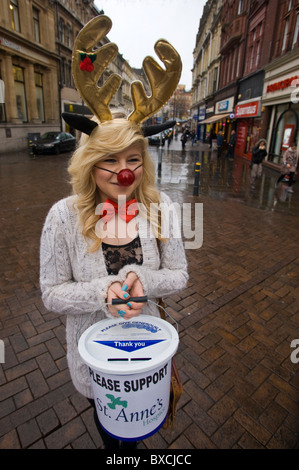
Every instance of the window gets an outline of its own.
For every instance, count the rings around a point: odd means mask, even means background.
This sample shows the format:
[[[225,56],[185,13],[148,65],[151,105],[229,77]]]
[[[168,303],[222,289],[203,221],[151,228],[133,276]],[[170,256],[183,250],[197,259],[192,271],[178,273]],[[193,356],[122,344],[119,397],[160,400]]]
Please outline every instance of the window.
[[[71,61],[68,61],[66,65],[66,85],[71,87],[72,85],[72,65]]]
[[[39,15],[39,11],[35,8],[33,6],[33,17],[34,33],[34,37],[37,42],[40,42],[40,32]]]
[[[213,87],[212,91],[213,93],[217,91],[218,75],[218,67],[215,67],[213,75]]]
[[[38,73],[35,73],[35,82],[36,102],[38,116],[40,121],[43,122],[45,121],[44,106],[43,89],[42,74]]]
[[[68,24],[66,27],[66,44],[69,48],[71,45],[71,28]]]
[[[282,50],[283,52],[286,48],[287,44],[288,33],[289,27],[289,18],[287,18],[285,24],[284,36],[283,39]]]
[[[6,121],[5,104],[5,86],[4,82],[0,77],[0,122],[4,122]]]
[[[11,21],[12,27],[15,31],[20,32],[19,10],[18,0],[11,0],[10,3]]]
[[[297,13],[296,25],[295,26],[294,35],[293,39],[292,48],[293,48],[297,45],[298,41],[299,31],[299,13]]]
[[[15,66],[13,68],[14,79],[15,83],[16,99],[16,103],[18,116],[21,121],[26,122],[28,121],[27,114],[26,99],[25,90],[24,75],[24,71],[21,67]]]
[[[242,13],[243,9],[243,0],[239,0],[238,9],[238,15]]]
[[[61,43],[64,43],[64,23],[63,19],[60,19],[59,22],[59,29],[58,34],[59,32],[59,36],[58,38]]]

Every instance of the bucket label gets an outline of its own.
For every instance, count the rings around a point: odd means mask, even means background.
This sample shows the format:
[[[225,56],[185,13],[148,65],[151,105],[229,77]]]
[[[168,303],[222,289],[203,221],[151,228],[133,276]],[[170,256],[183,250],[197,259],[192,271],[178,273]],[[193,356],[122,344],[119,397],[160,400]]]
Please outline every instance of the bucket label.
[[[118,349],[124,351],[131,352],[151,346],[155,344],[157,344],[163,341],[165,341],[165,339],[161,339],[157,340],[139,340],[141,341],[133,340],[125,341],[119,340],[109,341],[105,341],[95,340],[94,342],[102,345]]]
[[[171,366],[171,360],[161,366],[157,369],[151,370],[144,373],[125,375],[121,375],[105,374],[89,368],[90,375],[98,417],[102,425],[107,432],[118,439],[127,440],[139,440],[149,436],[154,433],[162,426],[168,411],[169,401]]]

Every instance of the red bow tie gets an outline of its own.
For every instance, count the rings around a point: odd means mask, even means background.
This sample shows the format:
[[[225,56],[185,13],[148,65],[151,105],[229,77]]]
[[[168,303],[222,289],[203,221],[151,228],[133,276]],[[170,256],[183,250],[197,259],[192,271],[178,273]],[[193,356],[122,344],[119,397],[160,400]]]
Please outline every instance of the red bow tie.
[[[120,206],[115,202],[108,198],[104,203],[101,212],[101,217],[106,223],[114,217],[118,213],[120,217],[128,223],[131,220],[138,214],[137,200],[133,199],[125,203]]]

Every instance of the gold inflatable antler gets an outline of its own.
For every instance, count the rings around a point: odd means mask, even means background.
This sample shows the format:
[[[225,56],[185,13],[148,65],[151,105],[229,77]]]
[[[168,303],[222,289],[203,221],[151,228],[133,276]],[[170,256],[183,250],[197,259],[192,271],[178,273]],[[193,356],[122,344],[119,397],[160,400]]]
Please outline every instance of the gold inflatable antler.
[[[152,95],[148,97],[145,92],[143,85],[140,81],[134,81],[131,85],[132,98],[135,110],[129,115],[128,119],[137,123],[141,122],[150,117],[163,107],[173,94],[178,84],[181,75],[182,65],[181,59],[178,53],[168,41],[161,39],[156,42],[154,48],[158,56],[167,68],[165,72],[160,66],[152,57],[148,56],[143,60],[143,67],[149,81],[152,91]]]
[[[121,84],[122,78],[117,74],[113,73],[100,88],[97,84],[100,77],[108,65],[118,53],[118,49],[115,43],[109,43],[97,49],[93,49],[94,45],[99,43],[102,38],[107,35],[113,24],[107,16],[100,15],[91,20],[79,33],[75,42],[72,61],[73,67],[73,75],[76,86],[82,98],[101,122],[111,120],[112,116],[109,107],[109,103]],[[165,66],[165,71],[152,57],[148,56],[143,60],[143,67],[148,78],[152,92],[152,96],[147,96],[141,81],[133,81],[131,87],[134,110],[127,119],[136,123],[140,123],[154,114],[163,107],[172,95],[178,85],[182,68],[182,63],[179,55],[167,40],[161,39],[154,46],[155,51]]]
[[[113,119],[109,107],[109,103],[121,84],[122,78],[117,74],[112,74],[100,88],[97,84],[99,79],[107,66],[118,53],[118,49],[117,45],[113,43],[109,43],[97,49],[93,49],[94,45],[99,43],[102,38],[107,35],[113,25],[111,21],[107,16],[101,15],[96,17],[86,24],[84,28],[80,31],[75,41],[72,61],[74,82],[82,98],[95,115],[102,122]]]

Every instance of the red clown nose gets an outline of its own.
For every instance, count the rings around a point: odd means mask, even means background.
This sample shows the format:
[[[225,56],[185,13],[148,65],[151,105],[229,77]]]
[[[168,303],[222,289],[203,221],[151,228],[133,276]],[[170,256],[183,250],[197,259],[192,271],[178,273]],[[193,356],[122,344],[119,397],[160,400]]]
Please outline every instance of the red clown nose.
[[[122,186],[129,186],[134,182],[135,178],[133,171],[135,171],[142,166],[142,163],[138,166],[132,171],[129,169],[124,169],[117,173],[113,171],[103,168],[99,167],[95,164],[95,168],[101,169],[117,175],[117,179],[118,183]]]
[[[133,172],[129,169],[122,169],[117,175],[117,179],[118,183],[122,186],[129,186],[134,182],[135,178],[135,176]]]

